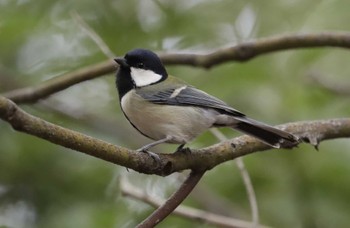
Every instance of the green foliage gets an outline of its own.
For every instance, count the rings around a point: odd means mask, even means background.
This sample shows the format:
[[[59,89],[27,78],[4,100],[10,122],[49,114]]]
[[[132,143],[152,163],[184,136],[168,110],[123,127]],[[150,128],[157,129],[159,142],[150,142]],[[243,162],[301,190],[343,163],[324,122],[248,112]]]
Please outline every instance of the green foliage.
[[[101,37],[118,57],[134,47],[143,47],[158,51],[182,51],[191,52],[209,50],[230,45],[251,39],[281,34],[350,29],[347,2],[339,0],[331,1],[268,1],[177,1],[109,1],[6,1],[0,1],[0,93],[13,88],[38,84],[44,80],[106,59],[98,47],[71,16],[71,11],[76,11]],[[39,227],[133,227],[153,210],[142,203],[121,196],[114,173],[134,179],[138,174],[128,173],[122,168],[14,131],[4,122],[0,121],[0,226]],[[245,63],[230,62],[208,70],[177,66],[168,67],[169,72],[220,98],[253,118],[272,124],[278,124],[291,121],[322,119],[350,116],[349,98],[333,94],[310,80],[310,71],[319,77],[341,85],[349,81],[345,78],[350,69],[348,52],[341,49],[324,49],[292,50],[262,56]],[[262,224],[278,227],[348,227],[350,223],[350,196],[349,139],[321,143],[319,152],[309,145],[303,145],[292,151],[273,150],[248,156],[244,159],[251,176],[257,196]],[[131,128],[119,110],[113,75],[79,84],[36,104],[24,106],[29,112],[66,127],[77,130],[122,146],[137,148],[148,141]],[[235,163],[230,161],[208,172],[198,188],[206,190],[226,210],[226,214],[249,220],[250,211],[245,189]],[[165,197],[180,184],[173,176],[163,178],[142,175],[137,184],[150,193]],[[171,216],[158,227],[204,227],[201,223]],[[189,146],[195,147],[207,146],[216,141],[210,133],[204,135]],[[185,202],[207,210],[212,210],[206,199],[193,197]],[[173,151],[175,146],[160,146],[159,151]],[[230,137],[234,134],[230,131],[224,130]]]

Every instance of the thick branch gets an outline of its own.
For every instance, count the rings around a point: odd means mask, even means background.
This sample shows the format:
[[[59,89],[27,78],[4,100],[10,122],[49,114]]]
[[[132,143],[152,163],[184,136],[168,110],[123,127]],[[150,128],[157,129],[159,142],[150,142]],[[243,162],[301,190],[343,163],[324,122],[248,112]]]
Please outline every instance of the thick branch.
[[[159,53],[164,64],[171,65],[187,65],[197,67],[209,68],[219,64],[231,61],[236,61],[241,62],[246,61],[258,56],[284,50],[320,47],[333,47],[350,48],[350,32],[325,32],[321,33],[277,36],[268,38],[259,39],[252,41],[243,42],[228,48],[218,49],[208,54],[183,54]],[[19,89],[4,94],[2,95],[18,103],[28,103],[35,102],[40,99],[67,88],[82,81],[89,80],[108,73],[115,71],[117,67],[112,61],[109,60],[104,62],[91,66],[54,78],[36,86]]]
[[[141,169],[145,165],[143,159],[148,160],[148,165],[152,164],[153,160],[146,157],[122,147],[118,147],[103,141],[88,136],[53,124],[31,115],[27,113],[18,107],[12,101],[0,96],[0,118],[10,123],[14,129],[46,140],[59,145],[91,155],[116,164],[131,168],[136,170]],[[146,170],[144,171],[149,172],[150,170]]]
[[[251,137],[247,136],[242,136],[202,149],[195,149],[189,154],[182,153],[170,154],[159,154],[161,162],[157,163],[150,157],[144,153],[140,153],[96,139],[74,131],[58,126],[26,113],[10,100],[0,96],[0,118],[10,123],[14,129],[46,140],[59,145],[126,167],[142,173],[162,175],[168,175],[174,172],[189,169],[200,171],[207,170],[212,168],[219,164],[232,159],[259,151],[267,150],[271,148]],[[350,118],[314,121],[297,122],[282,125],[278,127],[310,141],[315,147],[322,140],[345,137],[350,137]]]
[[[181,204],[192,191],[202,177],[204,175],[205,171],[195,172],[197,171],[192,171],[188,177],[176,192],[167,199],[165,203],[158,208],[148,217],[137,226],[139,228],[144,228],[153,227],[159,223],[163,220],[171,213],[175,210],[177,206]]]

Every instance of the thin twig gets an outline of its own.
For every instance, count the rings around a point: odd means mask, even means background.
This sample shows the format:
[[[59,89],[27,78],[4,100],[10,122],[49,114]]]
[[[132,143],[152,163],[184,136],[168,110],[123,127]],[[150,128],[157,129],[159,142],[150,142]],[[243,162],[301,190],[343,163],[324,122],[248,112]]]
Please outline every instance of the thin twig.
[[[196,67],[208,68],[231,61],[243,62],[259,56],[279,51],[295,49],[325,47],[329,47],[350,48],[350,32],[322,32],[324,33],[302,34],[294,34],[264,38],[240,43],[231,47],[218,49],[206,54],[163,53],[159,54],[164,64],[171,65],[186,65]],[[110,60],[97,64],[66,74],[57,77],[38,85],[15,90],[2,94],[17,103],[31,103],[67,88],[75,84],[98,77],[116,70],[117,66],[113,61]]]
[[[70,11],[71,16],[81,28],[96,44],[101,50],[108,58],[112,59],[116,56],[113,52],[103,40],[83,19],[78,13],[76,10],[71,10],[73,11]]]
[[[137,226],[139,228],[146,228],[153,227],[159,223],[163,220],[171,213],[184,201],[194,188],[202,177],[204,175],[205,171],[201,171],[199,172],[195,171],[191,171],[191,172],[188,177],[184,182],[179,188],[179,189],[172,194],[167,201],[158,208],[148,217]]]
[[[172,214],[195,221],[211,224],[218,227],[227,228],[249,228],[254,227],[252,223],[243,220],[235,219],[205,211],[197,209],[182,205],[179,205],[173,212]],[[157,208],[163,204],[165,200],[155,196],[148,195],[145,191],[138,188],[130,184],[125,178],[121,178],[120,183],[120,188],[122,195],[130,197],[139,200]],[[260,225],[259,228],[266,228],[267,226]]]
[[[202,149],[192,149],[190,154],[183,153],[165,154],[167,153],[158,154],[160,158],[160,162],[155,162],[151,157],[144,153],[138,153],[135,151],[108,143],[98,139],[93,138],[78,132],[61,127],[29,114],[22,110],[14,103],[10,100],[0,96],[0,118],[9,123],[15,130],[29,134],[68,148],[129,168],[142,173],[160,175],[164,176],[176,172],[187,169],[201,171],[210,169],[221,163],[252,153],[272,149],[253,137],[245,135]],[[313,121],[308,121],[296,122],[277,126],[277,128],[285,130],[311,143],[312,145],[317,146],[320,141],[337,138],[350,137],[350,118],[344,118],[342,119],[336,119]]]
[[[251,181],[250,175],[245,167],[242,157],[240,157],[234,160],[241,174],[243,182],[247,192],[248,198],[250,204],[252,215],[252,227],[258,227],[259,223],[259,216],[258,205],[253,185]],[[224,134],[214,127],[211,131],[213,135],[223,142],[228,140]]]

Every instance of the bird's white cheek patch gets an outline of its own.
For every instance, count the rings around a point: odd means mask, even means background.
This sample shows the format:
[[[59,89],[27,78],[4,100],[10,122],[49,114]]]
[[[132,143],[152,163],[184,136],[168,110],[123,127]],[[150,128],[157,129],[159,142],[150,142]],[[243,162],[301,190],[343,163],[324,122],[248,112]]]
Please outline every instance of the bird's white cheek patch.
[[[156,73],[150,70],[141,69],[137,68],[131,67],[131,76],[136,86],[139,87],[146,86],[157,82],[162,79],[162,75]]]

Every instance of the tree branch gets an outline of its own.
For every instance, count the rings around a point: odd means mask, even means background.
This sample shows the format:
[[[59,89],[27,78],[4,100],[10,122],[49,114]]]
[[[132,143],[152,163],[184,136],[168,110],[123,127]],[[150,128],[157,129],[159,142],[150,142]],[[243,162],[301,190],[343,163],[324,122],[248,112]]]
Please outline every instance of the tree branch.
[[[140,153],[93,138],[78,132],[61,127],[38,118],[27,113],[10,100],[0,96],[0,118],[10,123],[14,129],[43,139],[62,146],[120,165],[142,173],[160,175],[164,176],[176,172],[187,169],[195,170],[197,172],[210,169],[221,163],[255,152],[267,150],[271,148],[252,137],[246,135],[239,137],[201,149],[193,149],[190,154],[181,153],[169,154],[159,154],[160,158],[160,162],[154,161],[151,157],[144,153]],[[346,137],[350,137],[350,118],[337,119],[298,122],[281,125],[278,127],[294,134],[316,146],[322,140]]]
[[[40,99],[48,97],[48,96],[63,90],[78,83],[99,77],[112,72],[116,70],[117,66],[110,60],[93,65],[88,66],[66,74],[59,76],[55,77],[35,86],[31,86],[13,90],[5,93],[2,95],[19,104],[22,103],[34,103]]]
[[[192,191],[202,177],[204,175],[205,171],[192,171],[184,182],[176,192],[174,192],[166,202],[158,208],[148,217],[137,226],[139,228],[144,228],[153,227],[159,223],[164,219],[172,212],[176,209],[177,206],[181,204]]]
[[[284,50],[307,48],[324,47],[335,47],[350,48],[350,32],[321,32],[323,33],[289,35],[285,35],[259,39],[252,41],[243,42],[234,46],[213,51],[212,53],[200,55],[196,54],[164,54],[160,55],[163,62],[169,65],[188,65],[198,67],[210,68],[210,67],[230,61],[234,61],[243,62],[249,60],[258,56]]]
[[[243,62],[249,60],[258,56],[284,50],[307,48],[324,47],[333,47],[350,48],[350,32],[322,32],[324,33],[302,34],[295,34],[265,38],[240,43],[231,47],[219,49],[207,54],[159,53],[160,57],[165,65],[187,65],[197,67],[209,68],[226,62],[233,61]],[[39,85],[15,90],[2,94],[17,103],[32,103],[80,82],[92,79],[114,71],[118,68],[113,61],[109,60],[87,67],[81,69],[49,80]]]
[[[228,228],[249,228],[254,227],[261,228],[265,228],[268,226],[257,225],[255,227],[253,223],[216,214],[198,209],[197,209],[182,205],[179,205],[173,212],[172,214],[175,215],[192,220],[209,224],[219,227]],[[149,195],[143,190],[139,189],[132,185],[123,178],[120,183],[120,188],[122,195],[136,199],[146,203],[152,206],[157,208],[163,204],[165,200],[161,199],[157,197],[153,197]]]
[[[235,158],[235,162],[239,170],[242,177],[243,182],[246,189],[247,194],[249,202],[251,208],[252,218],[252,227],[257,227],[259,224],[259,216],[258,205],[255,192],[254,189],[250,176],[246,168],[242,157]],[[226,136],[216,128],[212,128],[214,129],[211,129],[211,133],[215,135],[219,140],[223,142],[228,140]]]

